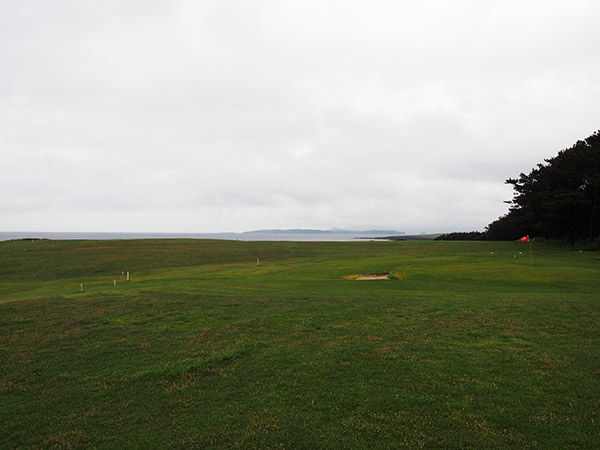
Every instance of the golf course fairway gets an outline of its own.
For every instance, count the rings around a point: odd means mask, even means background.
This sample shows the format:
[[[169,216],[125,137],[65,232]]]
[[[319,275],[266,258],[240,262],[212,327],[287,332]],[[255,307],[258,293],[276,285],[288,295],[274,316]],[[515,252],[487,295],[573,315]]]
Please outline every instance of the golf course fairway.
[[[0,242],[0,448],[40,449],[111,448],[259,448],[263,449],[370,448],[540,448],[595,448],[600,440],[600,253],[533,241],[531,258],[526,242],[365,241],[349,242],[260,242],[154,239],[148,240],[78,241],[25,240]]]

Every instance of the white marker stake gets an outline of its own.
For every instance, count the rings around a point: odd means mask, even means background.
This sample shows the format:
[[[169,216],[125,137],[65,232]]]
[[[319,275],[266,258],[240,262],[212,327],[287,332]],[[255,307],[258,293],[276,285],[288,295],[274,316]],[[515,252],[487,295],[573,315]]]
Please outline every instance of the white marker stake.
[[[113,282],[113,286],[117,287],[116,286],[116,279],[114,279]]]
[[[80,292],[83,292],[84,291],[83,284],[80,284]]]
[[[257,266],[260,266],[259,258],[257,258]]]
[[[129,271],[127,271],[126,278],[127,281],[129,281]]]

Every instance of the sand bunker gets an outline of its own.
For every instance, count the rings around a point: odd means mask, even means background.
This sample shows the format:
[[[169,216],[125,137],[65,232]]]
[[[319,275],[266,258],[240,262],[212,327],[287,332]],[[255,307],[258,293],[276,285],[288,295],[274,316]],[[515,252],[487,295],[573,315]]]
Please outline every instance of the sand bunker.
[[[389,275],[387,274],[367,274],[365,275],[360,275],[356,278],[354,279],[359,280],[385,280],[389,279]]]

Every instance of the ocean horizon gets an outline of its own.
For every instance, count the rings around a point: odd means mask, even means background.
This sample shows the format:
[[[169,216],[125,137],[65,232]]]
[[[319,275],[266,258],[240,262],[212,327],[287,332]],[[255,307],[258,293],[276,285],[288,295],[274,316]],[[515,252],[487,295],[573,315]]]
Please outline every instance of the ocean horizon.
[[[386,233],[379,236],[369,234],[365,236],[365,232],[346,232],[342,233],[328,232],[293,233],[271,232],[265,232],[261,231],[240,233],[231,232],[209,233],[175,233],[153,232],[44,232],[40,231],[30,232],[18,232],[0,231],[0,241],[7,241],[21,239],[77,240],[117,240],[140,239],[208,239],[254,241],[306,241],[343,242],[387,237]]]

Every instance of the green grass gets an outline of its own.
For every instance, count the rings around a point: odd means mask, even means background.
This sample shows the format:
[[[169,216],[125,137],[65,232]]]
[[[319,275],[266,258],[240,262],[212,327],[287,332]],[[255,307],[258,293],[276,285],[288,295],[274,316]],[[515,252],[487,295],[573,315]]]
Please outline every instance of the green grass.
[[[324,243],[210,241],[206,240],[144,240],[136,241],[23,241],[0,243],[0,448],[353,448],[595,448],[600,439],[600,255],[534,243],[535,268],[532,272],[526,243],[420,241]],[[390,273],[392,280],[354,281],[343,277],[367,273]],[[130,270],[129,283],[121,273]]]

